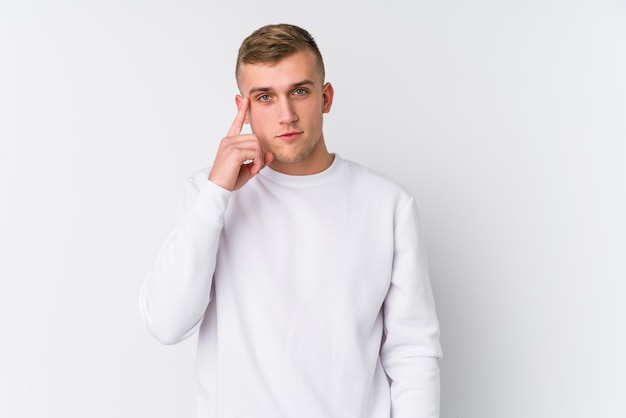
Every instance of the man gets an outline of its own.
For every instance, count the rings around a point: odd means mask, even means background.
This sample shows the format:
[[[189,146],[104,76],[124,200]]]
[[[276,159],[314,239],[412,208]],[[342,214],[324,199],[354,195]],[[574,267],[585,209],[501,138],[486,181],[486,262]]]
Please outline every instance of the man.
[[[175,344],[199,330],[197,361],[197,418],[368,418],[437,417],[439,408],[439,331],[414,199],[407,191],[388,178],[328,152],[322,130],[323,114],[330,111],[333,99],[333,86],[324,81],[324,64],[312,36],[300,27],[282,24],[262,27],[246,38],[240,48],[236,68],[238,113],[226,137],[221,141],[212,167],[188,178],[184,200],[173,228],[141,290],[140,309],[150,332],[164,344]],[[250,123],[252,134],[241,134],[245,123]]]

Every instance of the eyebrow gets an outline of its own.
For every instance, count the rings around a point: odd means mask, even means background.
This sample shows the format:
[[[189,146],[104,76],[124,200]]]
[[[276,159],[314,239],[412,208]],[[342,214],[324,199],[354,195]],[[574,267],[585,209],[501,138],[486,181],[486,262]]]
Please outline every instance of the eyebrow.
[[[248,95],[250,96],[255,93],[262,92],[270,92],[274,90],[273,88],[269,87],[253,87],[248,91]],[[289,87],[290,90],[301,87],[307,85],[308,85],[312,86],[316,84],[311,80],[307,79],[293,84]]]

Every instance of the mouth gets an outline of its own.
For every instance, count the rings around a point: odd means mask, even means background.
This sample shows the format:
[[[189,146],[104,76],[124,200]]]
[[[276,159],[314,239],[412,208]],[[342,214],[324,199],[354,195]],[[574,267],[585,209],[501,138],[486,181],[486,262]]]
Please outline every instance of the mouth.
[[[289,141],[297,138],[303,133],[299,131],[289,131],[291,132],[286,132],[277,136],[280,139]]]

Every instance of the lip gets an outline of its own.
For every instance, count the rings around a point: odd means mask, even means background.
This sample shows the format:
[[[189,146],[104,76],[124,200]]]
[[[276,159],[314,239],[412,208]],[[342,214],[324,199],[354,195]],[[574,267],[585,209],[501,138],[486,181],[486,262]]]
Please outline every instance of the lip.
[[[290,131],[292,132],[287,132],[279,135],[277,136],[279,139],[288,140],[293,140],[299,137],[302,133],[303,132],[297,131]]]

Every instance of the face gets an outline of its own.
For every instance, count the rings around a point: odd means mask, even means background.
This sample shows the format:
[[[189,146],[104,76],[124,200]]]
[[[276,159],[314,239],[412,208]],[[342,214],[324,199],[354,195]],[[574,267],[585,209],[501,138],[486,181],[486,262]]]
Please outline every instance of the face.
[[[332,104],[333,90],[330,83],[324,84],[313,53],[309,51],[300,51],[272,65],[262,64],[241,64],[239,71],[238,83],[242,95],[235,98],[239,107],[243,104],[243,97],[249,97],[250,105],[246,122],[250,123],[252,131],[258,138],[263,149],[272,153],[275,157],[270,166],[274,169],[283,173],[300,175],[317,173],[327,168],[332,159],[325,146],[322,129],[323,121],[323,113],[329,112]]]

